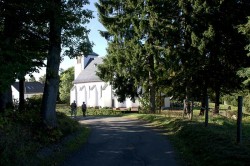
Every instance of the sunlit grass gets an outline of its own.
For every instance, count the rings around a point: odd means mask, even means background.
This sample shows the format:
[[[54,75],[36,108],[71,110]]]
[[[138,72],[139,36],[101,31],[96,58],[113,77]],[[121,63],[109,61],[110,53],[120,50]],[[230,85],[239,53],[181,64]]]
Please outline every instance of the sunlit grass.
[[[87,108],[86,115],[89,116],[113,116],[122,115],[122,112],[121,111],[117,111],[110,108]],[[70,106],[63,104],[59,104],[57,108],[57,112],[59,112],[63,113],[68,116],[71,116],[71,113]],[[77,116],[81,116],[83,115],[81,109],[81,107],[78,107],[77,110]]]
[[[236,120],[231,119],[218,115],[209,114],[209,122],[208,127],[205,127],[204,122],[204,116],[199,116],[195,113],[192,121],[187,118],[167,116],[166,115],[144,114],[137,114],[129,115],[126,117],[138,118],[146,121],[150,123],[154,126],[163,128],[165,129],[165,133],[171,141],[174,146],[184,165],[198,166],[203,165],[211,165],[222,166],[231,165],[229,166],[248,165],[250,162],[250,120],[249,116],[244,116],[242,127],[243,139],[241,144],[236,144]],[[200,110],[195,110],[196,113]]]

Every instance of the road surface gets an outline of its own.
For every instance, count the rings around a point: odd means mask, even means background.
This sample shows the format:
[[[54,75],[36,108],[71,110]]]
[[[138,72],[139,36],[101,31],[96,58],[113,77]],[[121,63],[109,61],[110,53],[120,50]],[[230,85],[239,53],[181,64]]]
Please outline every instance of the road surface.
[[[177,166],[178,164],[175,159],[176,159],[175,154],[166,136],[162,135],[161,132],[155,130],[144,122],[134,119],[127,118],[121,117],[85,117],[80,120],[79,119],[80,123],[87,124],[91,129],[91,133],[87,143],[79,150],[70,156],[63,164],[63,166]]]

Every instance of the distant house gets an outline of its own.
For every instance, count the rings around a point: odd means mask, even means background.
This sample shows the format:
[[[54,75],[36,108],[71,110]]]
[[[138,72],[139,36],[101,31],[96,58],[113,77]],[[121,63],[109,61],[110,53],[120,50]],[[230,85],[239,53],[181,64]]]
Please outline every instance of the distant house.
[[[39,82],[25,82],[24,85],[25,86],[24,89],[24,99],[30,98],[31,97],[35,95],[42,95],[43,93],[44,88],[44,84],[43,84]],[[19,82],[15,82],[11,87],[12,91],[12,99],[19,100]]]

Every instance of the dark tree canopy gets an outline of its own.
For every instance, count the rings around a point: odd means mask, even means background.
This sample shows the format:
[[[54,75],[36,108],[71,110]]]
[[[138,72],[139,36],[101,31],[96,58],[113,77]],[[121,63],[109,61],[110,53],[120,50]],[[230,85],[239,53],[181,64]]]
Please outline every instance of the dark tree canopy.
[[[25,82],[24,76],[38,70],[39,67],[46,66],[46,77],[42,113],[45,122],[49,126],[54,127],[56,126],[55,107],[59,85],[59,77],[58,75],[61,58],[61,45],[66,49],[65,54],[71,58],[77,57],[81,53],[87,53],[91,51],[92,44],[88,39],[88,29],[86,29],[85,25],[92,17],[92,11],[83,8],[90,2],[87,0],[46,0],[42,1],[38,0],[32,0],[28,1],[20,0],[0,0],[0,6],[1,10],[0,17],[0,61],[6,65],[0,65],[0,69],[3,73],[0,77],[0,109],[1,111],[5,109],[6,99],[6,93],[15,79],[19,79],[21,84],[24,80]],[[47,64],[42,63],[47,59]]]
[[[184,0],[174,1],[169,0],[152,2],[141,0],[134,1],[128,0],[124,1],[100,0],[97,5],[100,20],[106,28],[108,30],[100,33],[108,40],[108,54],[104,60],[104,64],[99,67],[99,75],[103,80],[108,81],[113,85],[118,95],[122,101],[127,97],[136,97],[139,95],[137,90],[139,86],[144,89],[144,93],[150,93],[149,102],[151,106],[151,111],[154,112],[155,102],[154,96],[157,96],[157,89],[163,92],[176,96],[182,96],[187,95],[194,99],[199,99],[204,98],[207,94],[208,90],[215,92],[218,100],[221,93],[229,93],[241,87],[242,78],[237,75],[237,71],[242,67],[249,66],[249,59],[246,55],[247,53],[244,48],[247,44],[247,37],[237,32],[237,26],[246,22],[247,16],[249,16],[249,1],[245,0],[211,1],[182,1]]]

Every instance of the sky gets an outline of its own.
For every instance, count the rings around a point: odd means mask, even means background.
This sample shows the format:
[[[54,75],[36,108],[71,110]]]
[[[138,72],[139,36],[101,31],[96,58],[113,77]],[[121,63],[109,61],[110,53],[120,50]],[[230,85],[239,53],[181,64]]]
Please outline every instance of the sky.
[[[98,2],[98,0],[89,0],[90,4],[86,6],[86,9],[93,11],[93,14],[94,18],[90,20],[90,23],[86,25],[89,30],[90,28],[89,39],[90,41],[94,43],[92,50],[100,56],[104,56],[106,55],[107,41],[100,35],[99,30],[105,30],[105,29],[102,24],[98,21],[98,15],[96,7],[95,8],[94,3]],[[75,62],[76,64],[76,59],[70,59],[67,57],[63,57],[64,60],[61,62],[60,67],[61,68],[65,70],[69,68],[70,67],[74,66]],[[35,75],[36,80],[40,79],[38,78],[45,74],[45,68],[42,68],[39,73],[33,73],[34,77]]]

